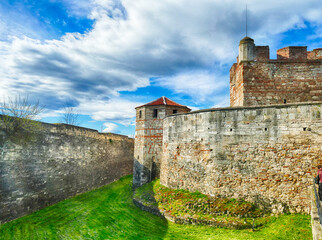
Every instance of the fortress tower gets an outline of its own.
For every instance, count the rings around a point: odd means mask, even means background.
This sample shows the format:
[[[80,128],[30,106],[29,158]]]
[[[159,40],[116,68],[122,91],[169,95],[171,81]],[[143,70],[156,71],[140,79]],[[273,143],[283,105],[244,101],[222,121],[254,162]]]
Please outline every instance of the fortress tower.
[[[284,211],[308,213],[310,209],[310,194],[308,190],[318,166],[322,163],[322,54],[322,48],[307,52],[307,47],[285,47],[277,51],[277,59],[270,59],[268,46],[256,46],[253,39],[246,37],[240,41],[238,61],[230,68],[230,80],[231,107],[206,109],[190,112],[190,109],[163,97],[142,106],[136,108],[136,131],[134,153],[134,167],[133,184],[134,189],[160,176],[160,183],[170,188],[201,192],[208,195],[242,199],[269,208],[276,214]]]
[[[277,50],[277,59],[270,59],[269,54],[269,46],[256,46],[253,39],[246,37],[240,41],[239,50],[239,55],[235,64],[231,67],[230,74],[230,106],[248,106],[261,105],[280,104],[302,102],[311,102],[322,101],[322,48],[307,52],[307,47],[290,46]]]
[[[165,97],[161,97],[161,98],[136,108],[136,124],[135,139],[134,162],[133,185],[134,188],[138,187],[148,182],[157,177],[158,178],[160,174],[160,164],[162,152],[163,124],[163,119],[167,116],[175,114],[190,112],[189,108],[173,101]]]

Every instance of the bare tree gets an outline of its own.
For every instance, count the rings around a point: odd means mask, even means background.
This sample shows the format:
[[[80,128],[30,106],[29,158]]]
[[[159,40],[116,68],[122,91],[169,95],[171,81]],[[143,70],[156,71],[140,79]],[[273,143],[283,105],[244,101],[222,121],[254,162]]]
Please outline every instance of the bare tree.
[[[0,103],[0,130],[2,130],[0,138],[0,156],[3,160],[4,155],[7,150],[9,143],[11,142],[25,145],[32,141],[35,137],[37,133],[43,130],[43,126],[41,122],[35,121],[36,117],[44,110],[39,104],[39,100],[35,103],[31,103],[27,97],[21,97],[19,96],[13,99],[9,98]]]
[[[7,133],[13,134],[13,133],[19,131],[17,130],[22,130],[26,132],[32,132],[39,129],[40,123],[35,120],[37,117],[43,110],[38,101],[35,103],[30,103],[28,96],[24,97],[19,96],[13,99],[9,97],[6,101],[5,98],[2,103],[0,103],[1,112],[3,117],[1,117],[3,126]]]
[[[61,122],[66,124],[73,125],[79,125],[80,123],[80,115],[76,112],[75,111],[73,107],[71,107],[65,106],[63,109],[63,115],[61,119]]]

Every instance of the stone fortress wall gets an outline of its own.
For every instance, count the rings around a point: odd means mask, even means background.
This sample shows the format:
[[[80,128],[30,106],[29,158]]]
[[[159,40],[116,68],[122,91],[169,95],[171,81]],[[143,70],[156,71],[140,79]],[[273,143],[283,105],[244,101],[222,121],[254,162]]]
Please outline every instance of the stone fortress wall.
[[[316,172],[317,165],[321,162],[322,150],[322,103],[311,103],[276,105],[261,107],[238,107],[204,110],[164,118],[163,149],[160,180],[163,185],[177,189],[187,189],[191,191],[198,191],[213,196],[220,196],[245,199],[272,208],[273,212],[282,212],[288,209],[292,212],[308,212],[310,203],[308,188],[312,183],[312,179]]]
[[[278,50],[277,60],[269,59],[269,46],[255,46],[253,39],[246,37],[240,41],[238,61],[230,69],[230,84],[231,108],[210,109],[173,115],[166,115],[158,121],[158,138],[162,139],[162,153],[159,172],[161,184],[174,188],[188,189],[215,196],[241,198],[255,202],[278,213],[288,210],[292,212],[309,212],[308,186],[312,185],[312,179],[316,174],[318,164],[322,164],[322,49],[316,49],[308,53],[306,47],[289,47]],[[138,139],[150,137],[150,132],[138,123],[136,132],[135,145],[136,152],[142,154],[142,159],[146,159],[146,152],[155,145],[149,146],[141,143]],[[136,177],[143,173],[138,167],[135,171],[134,182]],[[144,182],[137,181],[137,186],[142,185],[152,179],[146,178]],[[153,170],[147,166],[147,172]],[[161,141],[159,141],[158,150],[159,152]]]
[[[61,124],[57,125],[43,123],[43,128],[32,141],[26,143],[22,142],[10,143],[4,147],[3,142],[1,147],[0,168],[0,224],[25,215],[73,196],[102,186],[112,182],[121,177],[132,173],[133,166],[134,140],[122,135],[106,133],[99,133],[95,130],[68,125]],[[5,137],[6,133],[3,129],[0,129],[0,138]]]

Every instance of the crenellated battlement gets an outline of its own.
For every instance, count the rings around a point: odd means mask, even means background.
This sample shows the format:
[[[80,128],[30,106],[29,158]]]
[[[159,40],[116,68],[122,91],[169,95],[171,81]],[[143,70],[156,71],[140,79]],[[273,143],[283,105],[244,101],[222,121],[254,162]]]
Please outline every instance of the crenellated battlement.
[[[307,46],[290,46],[282,48],[277,50],[277,59],[270,59],[270,51],[269,46],[257,46],[254,44],[254,40],[248,37],[244,37],[240,42],[239,47],[239,55],[237,58],[238,63],[254,61],[257,62],[304,62],[318,60],[322,60],[322,48],[318,48],[311,51],[307,51]]]
[[[255,46],[255,61],[266,61],[270,60],[270,57],[269,46]]]
[[[233,65],[230,71],[230,100],[231,106],[247,106],[262,105],[279,104],[303,102],[322,101],[322,48],[318,48],[308,52],[306,46],[289,46],[277,50],[277,59],[270,59],[270,55],[269,46],[256,46],[253,39],[246,37],[240,41],[239,50],[239,55],[237,58],[237,63]]]
[[[281,49],[277,50],[277,60],[281,60],[296,61],[306,61],[307,59],[307,47],[305,46],[289,46]]]
[[[318,48],[316,49],[312,50],[314,51],[308,51],[307,54],[308,54],[307,57],[309,60],[322,60],[322,48]]]

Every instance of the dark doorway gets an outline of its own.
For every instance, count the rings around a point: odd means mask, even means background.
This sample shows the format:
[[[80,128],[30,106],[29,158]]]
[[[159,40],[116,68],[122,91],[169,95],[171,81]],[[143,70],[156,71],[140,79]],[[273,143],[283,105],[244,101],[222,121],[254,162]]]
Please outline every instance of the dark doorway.
[[[155,162],[155,158],[153,155],[152,159],[151,168],[151,173],[150,177],[151,175],[150,180],[153,181],[156,177],[157,179],[157,164]]]

